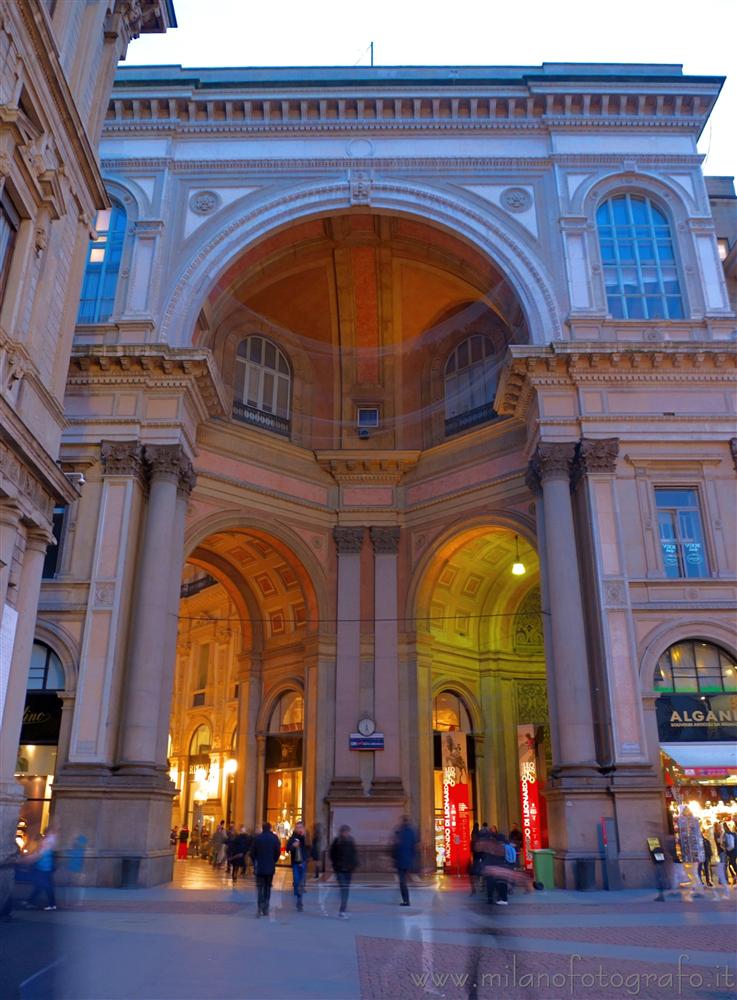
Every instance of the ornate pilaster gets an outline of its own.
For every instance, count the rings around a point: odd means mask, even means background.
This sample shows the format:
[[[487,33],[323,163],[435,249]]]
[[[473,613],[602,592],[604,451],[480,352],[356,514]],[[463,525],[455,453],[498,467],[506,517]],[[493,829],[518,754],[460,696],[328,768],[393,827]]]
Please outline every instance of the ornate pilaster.
[[[143,447],[139,441],[101,441],[101,459],[104,476],[126,476],[135,478],[142,481],[144,473]]]
[[[370,528],[370,535],[375,554],[392,554],[396,555],[398,552],[400,536],[400,530],[399,526],[375,526]]]
[[[361,527],[334,526],[333,531],[333,536],[336,546],[339,555],[348,554],[356,554],[361,552],[365,533],[365,529]]]

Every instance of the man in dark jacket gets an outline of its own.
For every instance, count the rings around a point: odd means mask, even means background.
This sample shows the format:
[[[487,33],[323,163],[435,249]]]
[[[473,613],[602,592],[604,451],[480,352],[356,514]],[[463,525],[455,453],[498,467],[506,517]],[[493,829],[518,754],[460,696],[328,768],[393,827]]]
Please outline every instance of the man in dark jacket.
[[[253,860],[256,874],[258,897],[258,916],[268,916],[272,883],[275,870],[281,851],[279,838],[271,832],[271,823],[265,822],[262,827],[262,832],[255,838],[251,850],[251,856]]]
[[[340,888],[340,902],[339,917],[344,919],[348,916],[346,911],[352,874],[358,866],[358,856],[355,842],[351,835],[350,826],[342,825],[337,836],[332,843],[330,849],[330,860]]]
[[[232,874],[232,881],[234,886],[236,884],[238,873],[241,872],[245,875],[246,867],[246,858],[250,851],[252,844],[252,839],[246,831],[245,826],[241,826],[238,833],[231,838],[228,843],[228,859]]]
[[[408,816],[403,816],[399,827],[395,830],[393,848],[393,859],[398,874],[402,906],[410,906],[407,880],[408,874],[416,868],[417,851],[419,837],[410,823]]]

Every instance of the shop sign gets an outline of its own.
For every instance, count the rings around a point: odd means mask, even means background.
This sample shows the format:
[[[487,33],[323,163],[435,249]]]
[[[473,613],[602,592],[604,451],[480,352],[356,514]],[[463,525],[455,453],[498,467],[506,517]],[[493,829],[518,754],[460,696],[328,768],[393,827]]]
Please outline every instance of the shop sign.
[[[531,871],[533,867],[533,851],[543,847],[543,835],[536,752],[536,727],[531,724],[517,726],[518,755],[520,778],[520,794],[524,866]]]
[[[664,743],[685,742],[728,741],[737,740],[737,694],[663,694],[656,700],[656,711],[660,741]]]
[[[469,819],[470,797],[466,734],[458,732],[442,732],[441,737],[441,750],[443,797],[443,829],[445,870],[465,871],[469,860],[470,840]]]
[[[358,733],[349,734],[349,749],[363,751],[384,750],[384,733],[375,733],[369,736],[364,736]]]
[[[61,722],[62,708],[62,702],[55,692],[27,692],[19,744],[44,745],[54,745],[58,743]]]

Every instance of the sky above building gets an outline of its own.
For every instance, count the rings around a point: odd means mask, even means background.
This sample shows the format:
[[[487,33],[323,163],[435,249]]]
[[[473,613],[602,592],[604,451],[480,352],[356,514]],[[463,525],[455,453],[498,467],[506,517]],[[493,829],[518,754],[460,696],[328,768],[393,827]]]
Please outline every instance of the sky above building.
[[[615,5],[596,0],[527,0],[525,4],[480,0],[375,0],[367,7],[354,7],[341,0],[282,0],[277,4],[232,0],[174,0],[179,27],[162,35],[145,35],[130,46],[126,65],[175,64],[192,67],[247,66],[370,65],[370,42],[374,42],[374,65],[535,65],[544,62],[610,62],[681,63],[688,74],[728,76],[717,106],[699,144],[707,175],[737,174],[737,0],[619,0]]]

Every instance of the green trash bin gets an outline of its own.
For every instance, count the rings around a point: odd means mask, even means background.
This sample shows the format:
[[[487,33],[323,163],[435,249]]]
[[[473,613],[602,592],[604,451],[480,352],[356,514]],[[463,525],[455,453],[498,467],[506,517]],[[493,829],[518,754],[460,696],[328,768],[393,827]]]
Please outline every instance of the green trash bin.
[[[554,872],[554,859],[555,851],[549,848],[532,850],[533,860],[534,878],[536,882],[540,882],[546,890],[555,889]]]

